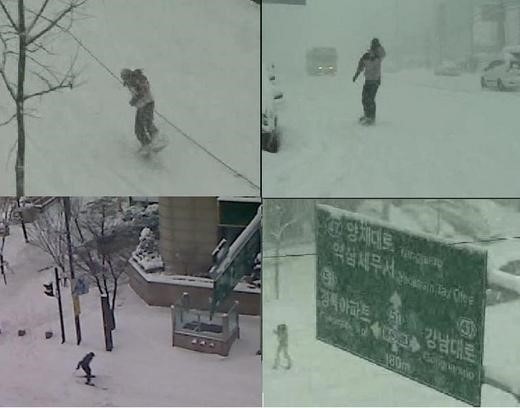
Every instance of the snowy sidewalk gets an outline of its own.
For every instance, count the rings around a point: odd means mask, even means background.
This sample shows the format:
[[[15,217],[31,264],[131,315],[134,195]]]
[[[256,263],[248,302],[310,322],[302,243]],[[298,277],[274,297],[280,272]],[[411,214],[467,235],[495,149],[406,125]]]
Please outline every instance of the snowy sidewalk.
[[[99,296],[94,286],[88,295],[81,296],[81,320],[83,339],[81,346],[76,345],[69,287],[62,290],[67,338],[67,343],[61,345],[57,307],[55,299],[44,296],[42,283],[50,281],[50,273],[35,271],[50,263],[39,249],[23,243],[20,228],[14,226],[6,244],[6,258],[16,273],[7,275],[8,286],[0,285],[0,351],[1,405],[26,406],[165,406],[179,405],[190,406],[256,406],[261,404],[261,362],[256,353],[259,348],[260,318],[240,316],[241,338],[234,344],[228,357],[198,353],[183,349],[171,347],[171,318],[169,308],[149,307],[127,285],[123,285],[118,296],[116,312],[117,328],[114,332],[114,351],[105,353]],[[78,361],[89,351],[97,353],[91,366],[97,377],[94,381],[99,387],[86,387],[82,378],[75,378],[74,369]],[[50,329],[54,330],[54,338],[45,341],[44,332]],[[27,329],[27,336],[17,337],[17,329]]]

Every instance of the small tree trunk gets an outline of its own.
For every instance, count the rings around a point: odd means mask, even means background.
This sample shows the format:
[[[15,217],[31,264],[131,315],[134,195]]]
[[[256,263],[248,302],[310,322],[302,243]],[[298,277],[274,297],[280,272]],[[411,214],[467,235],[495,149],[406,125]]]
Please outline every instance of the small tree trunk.
[[[116,279],[114,279],[114,286],[113,290],[112,295],[111,312],[112,316],[113,329],[117,328],[116,327],[115,312],[115,307],[117,294],[118,286],[118,280]]]
[[[18,0],[18,6],[19,30],[18,34],[19,44],[18,69],[18,78],[16,100],[16,111],[18,138],[17,141],[17,157],[15,169],[16,179],[16,191],[17,197],[24,196],[24,178],[25,156],[25,137],[24,114],[24,87],[26,63],[26,32],[25,19],[24,0]]]
[[[281,243],[279,239],[276,244],[275,257],[275,299],[279,300],[279,265],[280,261],[279,257],[280,251],[280,245]]]

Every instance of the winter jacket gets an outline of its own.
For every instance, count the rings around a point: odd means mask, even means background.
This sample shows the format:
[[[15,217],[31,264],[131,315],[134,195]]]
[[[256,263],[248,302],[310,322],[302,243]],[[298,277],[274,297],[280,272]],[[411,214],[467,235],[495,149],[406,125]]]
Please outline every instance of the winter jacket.
[[[127,86],[131,93],[132,97],[130,104],[135,107],[139,109],[154,101],[151,91],[149,82],[145,75],[141,73],[134,73],[130,79],[125,82],[125,86]]]
[[[88,367],[90,363],[94,356],[94,354],[92,353],[88,353],[78,364],[76,369],[78,369],[81,367]]]
[[[383,47],[380,46],[374,50],[370,50],[363,55],[360,60],[358,64],[358,69],[356,75],[357,76],[360,72],[364,71],[364,76],[367,81],[381,81],[381,69],[382,61],[386,55],[386,53]]]

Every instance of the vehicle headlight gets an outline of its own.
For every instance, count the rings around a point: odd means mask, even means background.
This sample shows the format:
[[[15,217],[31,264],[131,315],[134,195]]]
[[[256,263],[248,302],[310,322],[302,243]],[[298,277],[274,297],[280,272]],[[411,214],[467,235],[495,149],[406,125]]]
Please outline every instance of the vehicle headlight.
[[[318,70],[322,70],[324,68],[322,66],[318,66]]]

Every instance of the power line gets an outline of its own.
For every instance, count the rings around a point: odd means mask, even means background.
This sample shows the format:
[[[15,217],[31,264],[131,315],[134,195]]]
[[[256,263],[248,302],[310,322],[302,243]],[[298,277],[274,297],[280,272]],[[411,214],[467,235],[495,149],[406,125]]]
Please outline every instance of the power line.
[[[274,259],[285,258],[300,257],[311,256],[315,256],[318,254],[316,253],[306,253],[302,254],[288,254],[276,256],[262,256],[262,259]]]
[[[236,176],[244,180],[257,191],[261,188],[257,185],[246,176],[235,169],[230,165],[221,159],[200,143],[190,136],[162,114],[155,109],[155,113],[184,137],[219,163]],[[78,45],[90,56],[106,71],[121,84],[123,83],[119,77],[99,58],[86,46],[85,46],[81,40],[68,29],[65,28],[58,24],[56,25],[59,29],[71,36]],[[42,15],[40,17],[51,23],[53,21]],[[37,14],[28,8],[27,11],[33,14]]]
[[[486,239],[470,241],[465,241],[449,243],[449,245],[467,244],[478,243],[483,243],[494,242],[512,240],[516,239],[520,239],[520,236],[513,236],[511,237],[499,237]]]

